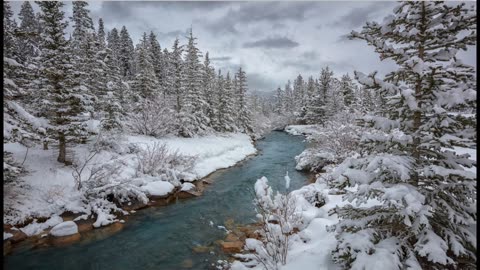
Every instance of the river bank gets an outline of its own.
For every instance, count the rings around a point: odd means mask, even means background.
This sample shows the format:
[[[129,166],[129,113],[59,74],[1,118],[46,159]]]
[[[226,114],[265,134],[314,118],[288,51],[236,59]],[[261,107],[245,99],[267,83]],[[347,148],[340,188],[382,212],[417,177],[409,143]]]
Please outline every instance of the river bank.
[[[230,219],[234,224],[245,225],[256,221],[254,208],[252,203],[253,195],[253,184],[260,175],[266,175],[271,179],[275,189],[284,190],[283,176],[287,170],[292,179],[291,188],[296,189],[306,184],[308,175],[295,170],[295,156],[302,152],[305,146],[302,138],[291,136],[283,132],[272,132],[263,140],[257,141],[258,154],[228,169],[218,171],[212,174],[206,180],[212,184],[206,184],[203,195],[186,200],[174,200],[166,207],[149,207],[128,216],[123,224],[114,226],[111,230],[119,229],[119,233],[106,236],[109,232],[98,229],[90,231],[94,236],[61,248],[56,247],[20,248],[4,258],[6,269],[28,269],[33,267],[37,269],[96,269],[159,269],[178,269],[189,265],[194,269],[209,269],[220,259],[227,259],[228,255],[223,252],[217,242],[227,236],[226,228]],[[130,254],[126,257],[119,257],[112,254]]]
[[[160,140],[144,136],[128,137],[116,142],[115,146],[116,150],[109,149],[101,152],[93,163],[102,164],[114,159],[122,161],[123,178],[135,180],[140,187],[135,190],[143,193],[145,198],[136,196],[141,199],[131,198],[127,201],[109,200],[112,210],[96,211],[90,211],[84,197],[75,189],[70,167],[58,166],[50,151],[32,148],[25,154],[25,150],[19,144],[7,144],[6,148],[16,156],[25,155],[25,166],[30,172],[17,183],[5,184],[4,189],[4,255],[8,253],[12,248],[28,238],[37,246],[56,245],[80,241],[80,234],[93,229],[108,231],[113,229],[102,229],[111,224],[115,230],[123,226],[130,215],[145,207],[166,205],[179,199],[199,196],[208,178],[212,173],[221,169],[230,167],[256,153],[253,142],[248,136],[241,134],[229,134],[225,135],[186,139],[178,138],[169,138]],[[195,165],[186,181],[176,186],[166,183],[168,189],[152,194],[151,189],[142,189],[142,185],[146,187],[154,183],[164,182],[160,179],[153,182],[151,177],[139,179],[136,172],[132,174],[135,169],[135,154],[131,154],[124,149],[135,148],[146,148],[157,143],[164,143],[170,150],[180,154],[197,157]],[[75,221],[79,232],[65,236],[57,237],[50,235],[50,229],[58,224],[67,221]],[[75,149],[79,153],[84,153],[89,145],[85,145]],[[108,222],[104,222],[104,216],[111,214]],[[98,226],[99,219],[103,222]]]

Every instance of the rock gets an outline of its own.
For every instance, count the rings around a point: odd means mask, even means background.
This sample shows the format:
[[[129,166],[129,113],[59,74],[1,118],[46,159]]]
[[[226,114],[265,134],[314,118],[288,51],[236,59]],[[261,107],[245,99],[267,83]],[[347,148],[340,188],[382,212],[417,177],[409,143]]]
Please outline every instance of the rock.
[[[234,242],[222,242],[221,245],[222,250],[226,253],[237,253],[241,252],[242,249],[244,245],[245,244],[241,241],[236,241]]]
[[[69,245],[80,240],[81,239],[81,235],[78,233],[72,235],[57,237],[52,237],[51,240],[53,245],[61,246],[68,245]]]
[[[182,199],[196,197],[200,196],[201,195],[197,192],[193,191],[181,191],[176,194],[176,196],[180,199]]]
[[[92,220],[88,221],[88,220],[86,221],[78,221],[76,222],[78,227],[78,232],[81,233],[92,230],[94,229],[93,225],[92,225],[94,221]]]
[[[4,256],[10,253],[12,249],[12,245],[10,240],[6,240],[8,241],[4,241],[3,252],[3,254]]]
[[[17,243],[26,239],[27,237],[27,235],[23,232],[20,230],[15,230],[17,231],[13,231],[9,232],[14,235],[8,239],[13,243]]]
[[[205,184],[208,184],[209,185],[213,183],[213,180],[211,179],[205,179],[201,181]]]
[[[232,218],[230,218],[226,220],[225,223],[225,227],[230,230],[232,230],[234,227],[234,219]]]
[[[205,246],[198,245],[198,246],[193,247],[193,251],[196,253],[205,253],[209,251],[210,249],[209,247]]]
[[[128,205],[122,205],[122,209],[130,212],[130,211],[134,210],[138,210],[144,208],[148,206],[148,204],[139,201],[135,201]]]
[[[78,233],[78,228],[77,224],[73,221],[65,221],[67,222],[63,222],[55,226],[50,230],[50,234],[57,237],[72,235]]]
[[[192,268],[193,266],[193,261],[190,259],[186,259],[181,263],[181,267],[184,268]]]
[[[239,238],[239,237],[232,233],[229,233],[225,239],[225,241],[229,242],[233,242],[241,240]]]

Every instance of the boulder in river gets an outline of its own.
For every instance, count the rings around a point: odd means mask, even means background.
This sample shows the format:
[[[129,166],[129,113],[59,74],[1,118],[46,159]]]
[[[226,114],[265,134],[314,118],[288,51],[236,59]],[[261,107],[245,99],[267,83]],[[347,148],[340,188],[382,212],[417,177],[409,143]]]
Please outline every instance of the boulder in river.
[[[244,245],[245,244],[241,241],[228,242],[222,241],[221,243],[221,247],[224,252],[227,253],[237,253],[241,252],[242,249]]]

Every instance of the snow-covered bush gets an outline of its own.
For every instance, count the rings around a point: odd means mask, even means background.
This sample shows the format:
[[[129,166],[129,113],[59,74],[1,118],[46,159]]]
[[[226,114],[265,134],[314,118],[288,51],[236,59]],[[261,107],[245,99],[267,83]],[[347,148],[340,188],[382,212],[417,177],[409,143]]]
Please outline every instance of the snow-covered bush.
[[[192,171],[196,161],[196,156],[191,156],[183,155],[176,151],[169,150],[166,144],[156,142],[152,145],[146,145],[148,146],[137,153],[138,166],[137,167],[137,174],[156,176],[163,180],[168,181],[177,186],[179,185],[178,180],[184,178],[191,178],[190,174]]]
[[[14,159],[12,153],[5,151],[3,153],[3,158],[4,162],[3,171],[4,183],[15,181],[19,176],[23,175],[26,171],[22,165]]]
[[[254,202],[256,209],[258,218],[260,222],[260,228],[258,231],[262,240],[250,239],[246,239],[246,248],[251,252],[253,256],[244,256],[245,259],[252,259],[257,263],[262,265],[267,269],[279,269],[280,264],[285,266],[290,242],[290,238],[302,224],[302,217],[297,208],[296,197],[289,194],[282,194],[278,192],[274,195],[272,189],[269,185],[266,177],[263,177],[255,182],[255,197]]]
[[[127,126],[133,133],[138,134],[156,137],[160,137],[167,134],[171,133],[174,126],[172,117],[171,116],[173,113],[163,104],[157,100],[143,100],[139,105],[134,112],[130,113],[127,120]]]

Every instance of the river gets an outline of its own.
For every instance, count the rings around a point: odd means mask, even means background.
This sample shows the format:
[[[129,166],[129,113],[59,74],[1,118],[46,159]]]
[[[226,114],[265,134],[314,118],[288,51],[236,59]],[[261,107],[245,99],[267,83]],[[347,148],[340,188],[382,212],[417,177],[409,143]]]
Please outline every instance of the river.
[[[306,183],[308,175],[295,170],[295,156],[301,153],[305,147],[302,136],[292,136],[282,132],[273,132],[257,142],[258,155],[250,158],[233,167],[216,172],[208,177],[214,181],[207,187],[202,196],[190,199],[182,200],[164,207],[153,207],[141,210],[130,216],[121,231],[109,237],[96,235],[78,243],[63,247],[31,248],[18,248],[10,255],[4,257],[4,268],[12,270],[34,269],[39,270],[53,270],[66,269],[70,270],[105,269],[125,270],[176,269],[188,268],[193,269],[214,269],[213,265],[218,259],[227,258],[214,243],[216,240],[225,238],[225,231],[216,227],[224,224],[226,220],[233,219],[237,225],[255,222],[255,213],[253,205],[253,187],[256,180],[262,176],[266,176],[274,189],[285,192],[284,174],[288,171],[291,180],[290,189],[297,189]],[[192,250],[197,245],[213,247],[210,252],[198,253]]]

